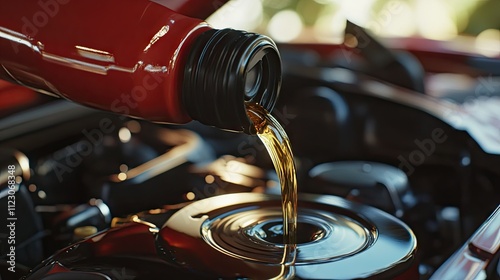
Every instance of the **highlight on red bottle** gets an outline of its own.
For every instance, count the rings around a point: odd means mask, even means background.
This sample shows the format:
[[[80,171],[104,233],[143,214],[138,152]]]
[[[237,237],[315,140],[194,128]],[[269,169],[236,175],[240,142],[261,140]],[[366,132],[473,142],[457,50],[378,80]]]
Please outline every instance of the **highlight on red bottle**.
[[[205,17],[219,7],[224,1],[209,4],[196,1],[142,0],[122,2],[118,0],[90,1],[51,0],[41,1],[22,0],[5,3],[0,11],[0,78],[31,88],[39,92],[65,98],[91,107],[158,122],[185,123],[193,119],[220,128],[253,133],[251,124],[246,116],[245,101],[252,101],[260,104],[271,111],[278,96],[281,80],[281,69],[279,53],[274,42],[265,36],[230,29],[215,30],[202,20],[184,15]]]

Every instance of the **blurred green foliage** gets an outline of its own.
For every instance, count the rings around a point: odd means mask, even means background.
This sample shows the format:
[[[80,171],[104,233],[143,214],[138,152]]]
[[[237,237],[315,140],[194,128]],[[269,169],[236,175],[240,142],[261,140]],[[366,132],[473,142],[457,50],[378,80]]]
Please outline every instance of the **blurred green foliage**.
[[[433,0],[435,1],[444,3],[449,9],[449,16],[453,19],[458,31],[463,34],[476,35],[487,29],[500,29],[500,0]],[[278,12],[284,10],[293,10],[299,14],[304,25],[309,27],[314,26],[319,17],[326,12],[338,11],[343,2],[350,1],[359,1],[357,0],[262,0],[263,12],[263,21],[260,29],[264,29],[267,22]],[[420,0],[373,0],[369,9],[371,9],[370,15],[375,17],[380,15],[388,3],[392,1],[406,2],[412,7],[416,6]]]

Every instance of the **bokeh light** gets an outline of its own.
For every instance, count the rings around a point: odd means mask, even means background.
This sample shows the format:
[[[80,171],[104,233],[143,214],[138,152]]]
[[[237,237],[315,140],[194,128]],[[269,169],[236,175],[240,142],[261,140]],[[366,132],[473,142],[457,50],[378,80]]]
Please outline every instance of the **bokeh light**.
[[[414,35],[417,31],[417,25],[413,8],[408,2],[393,0],[388,2],[387,2],[379,12],[375,18],[368,22],[366,27],[368,28],[377,35],[388,37],[406,37]]]
[[[426,38],[438,40],[447,40],[457,36],[457,27],[451,17],[451,9],[444,1],[426,0],[418,0],[415,9],[418,30],[419,34]]]
[[[279,42],[288,42],[293,40],[301,34],[303,26],[302,21],[298,13],[292,10],[284,10],[277,13],[273,16],[269,22],[268,27],[268,32],[272,38]]]
[[[223,6],[215,13],[210,16],[207,20],[208,23],[215,28],[220,29],[227,28],[231,28],[251,31],[257,29],[261,23],[263,14],[262,2],[258,0],[232,0]]]
[[[325,9],[322,14],[320,14],[313,28],[316,41],[320,42],[329,43],[334,43],[338,44],[342,42],[344,38],[344,32],[346,24],[346,20],[344,16],[337,12],[336,7],[333,7],[329,9]]]
[[[122,143],[126,143],[130,141],[132,136],[130,130],[127,128],[125,127],[121,127],[118,133],[119,138]]]
[[[473,37],[484,31],[476,42],[476,48],[486,55],[498,55],[494,45],[498,31],[499,18],[488,19],[478,16],[477,12],[484,10],[486,3],[500,8],[500,1],[496,0],[380,0],[234,0],[229,2],[210,17],[207,21],[216,28],[235,28],[259,33],[267,35],[279,42],[293,42],[340,43],[343,39],[346,19],[366,28],[376,35],[383,37],[409,37],[414,36],[437,40],[450,40],[461,35]],[[482,20],[473,22],[474,18]]]
[[[478,52],[486,56],[496,57],[500,55],[500,30],[494,29],[487,29],[480,33],[477,37],[475,42],[475,46]]]

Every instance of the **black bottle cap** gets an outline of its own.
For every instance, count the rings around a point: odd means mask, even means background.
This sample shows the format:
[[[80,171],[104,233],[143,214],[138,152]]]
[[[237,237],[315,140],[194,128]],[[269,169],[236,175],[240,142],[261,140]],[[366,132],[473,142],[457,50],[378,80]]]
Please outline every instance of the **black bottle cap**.
[[[250,134],[257,133],[246,113],[245,102],[256,102],[270,112],[273,108],[276,102],[281,84],[281,60],[276,46],[272,40],[262,35],[229,29],[222,30],[210,30],[201,34],[194,42],[185,67],[182,97],[183,104],[191,118],[205,124],[228,130],[241,131]]]

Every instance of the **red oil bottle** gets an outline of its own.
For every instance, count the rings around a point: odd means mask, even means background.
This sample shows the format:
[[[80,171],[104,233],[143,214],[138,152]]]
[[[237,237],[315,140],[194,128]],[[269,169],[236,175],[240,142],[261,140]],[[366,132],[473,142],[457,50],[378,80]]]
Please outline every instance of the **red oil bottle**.
[[[158,122],[185,123],[192,119],[220,128],[253,133],[251,124],[247,117],[244,102],[249,101],[257,102],[268,110],[272,110],[277,97],[281,81],[280,57],[275,44],[266,36],[229,29],[217,30],[212,28],[202,20],[186,16],[205,16],[219,6],[209,1],[136,0],[132,1],[106,0],[20,0],[2,3],[0,9],[0,78],[35,89],[40,92],[69,99],[88,106]]]

